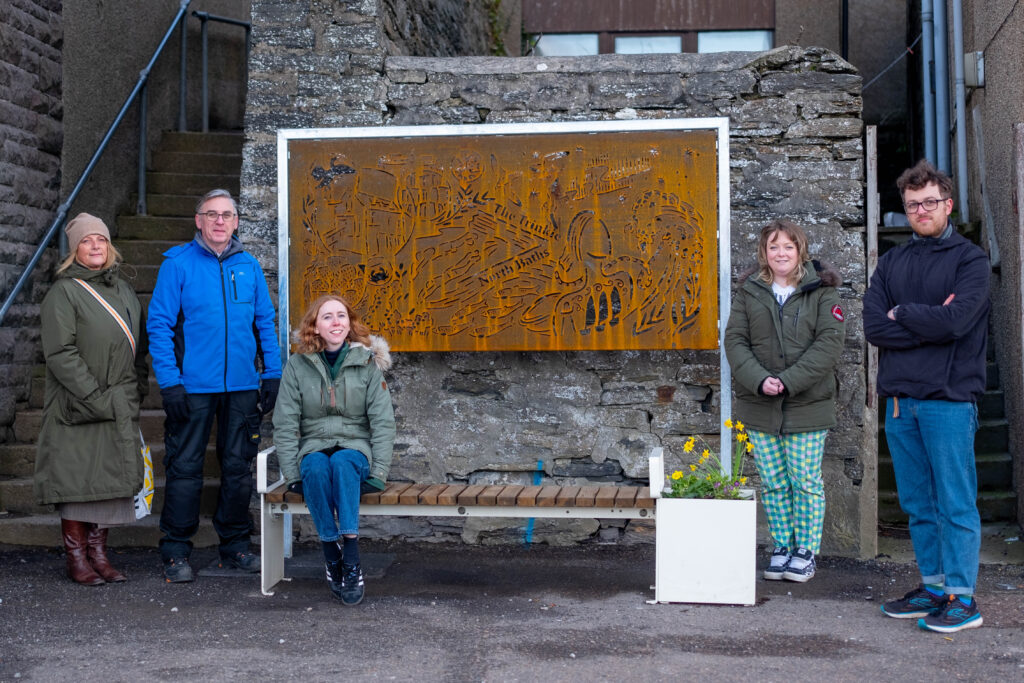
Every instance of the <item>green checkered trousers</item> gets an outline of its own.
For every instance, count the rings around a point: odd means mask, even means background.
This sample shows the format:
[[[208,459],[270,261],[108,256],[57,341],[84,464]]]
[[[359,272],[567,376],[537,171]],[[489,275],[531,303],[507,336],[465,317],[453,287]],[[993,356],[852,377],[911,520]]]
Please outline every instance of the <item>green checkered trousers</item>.
[[[775,545],[793,549],[801,547],[811,550],[815,555],[819,552],[825,508],[824,488],[821,465],[827,430],[805,432],[779,435],[748,430],[749,439],[754,445],[754,458],[762,483],[762,500]]]

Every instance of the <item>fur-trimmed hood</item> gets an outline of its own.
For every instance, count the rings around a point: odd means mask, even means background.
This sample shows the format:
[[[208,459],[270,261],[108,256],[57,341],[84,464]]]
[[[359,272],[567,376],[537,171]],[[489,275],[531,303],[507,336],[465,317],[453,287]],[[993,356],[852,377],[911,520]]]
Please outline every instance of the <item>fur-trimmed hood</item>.
[[[813,267],[813,271],[819,278],[822,286],[837,287],[842,283],[842,278],[838,271],[828,262],[816,259],[810,261]],[[737,286],[742,286],[752,275],[756,275],[759,272],[760,268],[756,263],[742,270],[737,281]],[[805,264],[805,270],[809,270]]]
[[[389,343],[383,337],[371,334],[369,348],[359,342],[354,342],[350,345],[354,348],[368,348],[373,357],[375,363],[382,372],[389,370],[392,366]]]

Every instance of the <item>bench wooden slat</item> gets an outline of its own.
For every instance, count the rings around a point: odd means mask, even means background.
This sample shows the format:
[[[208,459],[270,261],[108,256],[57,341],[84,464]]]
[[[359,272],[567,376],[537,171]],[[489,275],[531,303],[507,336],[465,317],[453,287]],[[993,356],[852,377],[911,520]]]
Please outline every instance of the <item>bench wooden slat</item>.
[[[570,486],[568,487],[561,487],[556,497],[555,502],[556,506],[563,507],[572,507],[576,505],[576,498],[581,488],[577,486]]]
[[[283,495],[287,490],[287,485],[283,483],[266,493],[266,501],[273,503],[280,503],[284,501]]]
[[[486,487],[486,485],[469,485],[457,496],[457,505],[476,505],[478,496]]]
[[[536,505],[539,507],[553,507],[558,494],[561,490],[561,486],[548,485],[540,487],[542,488],[536,499]]]
[[[630,486],[622,486],[617,489],[614,506],[622,508],[633,508],[637,495],[640,490],[638,487]]]
[[[649,488],[647,487],[642,487],[635,500],[635,508],[644,508],[653,509],[655,506],[655,498],[650,497]]]
[[[484,489],[477,497],[477,504],[481,506],[497,506],[497,496],[504,490],[505,486],[501,485],[487,485]]]
[[[385,489],[381,494],[380,499],[380,504],[385,505],[394,505],[398,503],[400,494],[413,484],[406,482],[395,482],[387,485]]]
[[[525,488],[521,485],[509,485],[504,487],[502,491],[498,494],[497,503],[500,506],[512,506],[516,505],[516,501],[518,494]]]
[[[418,504],[420,494],[429,486],[425,484],[413,484],[399,494],[398,504],[405,505],[413,505]]]
[[[360,499],[360,505],[372,505],[379,504],[381,496],[383,492],[377,491],[372,493],[363,494]]]
[[[467,486],[463,484],[451,484],[444,489],[438,496],[438,505],[445,505],[447,506],[456,505],[458,496]]]
[[[532,507],[536,506],[536,499],[542,488],[541,486],[525,486],[516,499],[516,505],[520,507]]]
[[[576,499],[576,507],[595,507],[595,500],[599,490],[599,487],[593,486],[581,486]]]
[[[434,484],[429,486],[419,494],[419,503],[427,505],[437,505],[437,501],[439,494],[445,490],[448,486],[448,484]]]
[[[599,507],[613,507],[617,493],[617,487],[603,486],[599,488],[595,501],[595,505]]]

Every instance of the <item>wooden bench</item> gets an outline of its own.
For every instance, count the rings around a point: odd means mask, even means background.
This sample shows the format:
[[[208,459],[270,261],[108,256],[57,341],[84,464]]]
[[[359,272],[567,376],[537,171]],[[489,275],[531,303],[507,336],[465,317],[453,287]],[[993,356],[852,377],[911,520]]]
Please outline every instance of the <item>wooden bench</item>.
[[[428,484],[392,482],[382,492],[363,495],[360,502],[360,515],[396,516],[530,518],[655,519],[655,502],[648,487],[622,486],[555,486]],[[302,496],[287,491],[283,478],[271,483],[267,482],[267,459],[276,449],[271,446],[257,455],[257,486],[261,503],[261,570],[263,595],[272,595],[274,586],[284,578],[285,534],[284,513],[309,514]]]

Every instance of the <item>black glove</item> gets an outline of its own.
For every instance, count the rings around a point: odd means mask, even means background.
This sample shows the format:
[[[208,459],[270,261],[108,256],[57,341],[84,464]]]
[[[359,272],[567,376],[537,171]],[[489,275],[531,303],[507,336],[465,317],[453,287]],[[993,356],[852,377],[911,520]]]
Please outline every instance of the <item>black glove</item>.
[[[164,410],[167,416],[168,421],[178,423],[188,422],[189,413],[187,402],[187,394],[184,385],[179,385],[161,389],[161,393]]]
[[[371,493],[379,493],[385,489],[385,481],[372,477],[360,483],[360,495],[365,495]]]
[[[288,484],[288,491],[299,495],[303,495],[303,484],[301,480]]]
[[[275,378],[273,379],[265,379],[261,382],[260,393],[260,402],[261,414],[265,415],[273,411],[278,395],[280,383],[280,379]]]

